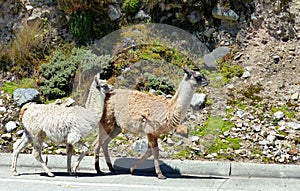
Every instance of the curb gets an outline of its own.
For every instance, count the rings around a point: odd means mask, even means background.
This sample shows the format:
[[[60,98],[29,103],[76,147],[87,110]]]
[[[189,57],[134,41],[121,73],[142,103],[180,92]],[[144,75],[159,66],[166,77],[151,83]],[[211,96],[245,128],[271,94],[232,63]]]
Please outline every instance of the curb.
[[[228,177],[232,176],[245,177],[254,177],[277,178],[300,178],[300,165],[265,164],[247,163],[212,161],[184,160],[186,161],[165,159],[160,161],[161,169],[164,174],[175,175],[184,175],[223,176]],[[112,162],[116,170],[117,171],[123,173],[129,173],[129,169],[134,164],[137,159],[131,158],[112,158]],[[48,167],[53,168],[66,169],[66,163],[67,157],[60,155],[48,155]],[[20,154],[18,162],[18,169],[22,168],[22,166],[27,167],[40,167],[39,163],[35,160],[33,156],[29,154]],[[89,170],[94,171],[94,157],[90,156],[85,156],[79,167],[82,170]],[[153,160],[147,160],[136,170],[145,173],[154,173]],[[0,153],[0,166],[11,166],[12,154]],[[102,156],[100,163],[102,171],[109,171]],[[73,155],[72,162],[76,161],[77,157]]]

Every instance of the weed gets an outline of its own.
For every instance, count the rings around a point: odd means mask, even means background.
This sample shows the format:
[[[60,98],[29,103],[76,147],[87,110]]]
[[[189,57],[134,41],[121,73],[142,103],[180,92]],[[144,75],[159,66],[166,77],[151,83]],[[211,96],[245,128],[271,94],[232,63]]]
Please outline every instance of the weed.
[[[295,114],[296,115],[295,111],[289,109],[289,107],[285,105],[278,107],[272,107],[271,110],[273,114],[279,111],[282,111],[284,113],[285,117],[291,119],[291,118],[295,118]]]
[[[19,83],[11,82],[5,82],[2,88],[2,90],[10,95],[12,95],[15,90],[19,88],[32,88],[36,87],[36,84],[34,79],[30,78],[23,78],[23,79],[18,82]]]
[[[10,71],[17,75],[19,77],[30,76],[34,74],[39,68],[40,64],[40,60],[44,59],[49,52],[50,48],[50,42],[51,38],[48,38],[48,34],[44,27],[43,22],[37,21],[30,24],[24,24],[21,28],[16,34],[16,37],[8,51],[8,58],[11,64]]]
[[[92,25],[92,21],[90,12],[88,11],[78,11],[76,12],[75,12],[70,15],[70,19],[69,24],[71,32],[74,38],[81,44],[83,44],[89,40],[91,36]]]
[[[138,11],[140,7],[140,2],[141,4],[140,0],[124,0],[122,6],[122,7],[125,11],[125,12],[129,14],[134,14],[138,12],[136,11]]]

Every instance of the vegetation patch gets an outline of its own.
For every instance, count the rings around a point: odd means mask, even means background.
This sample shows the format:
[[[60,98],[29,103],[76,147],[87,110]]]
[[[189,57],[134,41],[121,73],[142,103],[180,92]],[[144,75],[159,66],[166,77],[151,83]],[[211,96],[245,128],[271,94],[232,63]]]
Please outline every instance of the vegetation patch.
[[[125,12],[129,14],[133,14],[137,13],[140,7],[141,2],[139,1],[141,0],[124,0],[122,6],[122,7],[125,11]]]
[[[36,83],[34,79],[32,78],[23,78],[23,79],[16,83],[17,82],[5,82],[2,88],[2,90],[10,95],[12,95],[15,90],[19,88],[34,88],[36,87]]]
[[[284,105],[280,107],[272,107],[271,110],[273,114],[279,111],[282,111],[284,113],[285,117],[291,119],[291,118],[295,118],[296,114],[297,113],[293,110],[289,109],[289,107],[285,105]]]

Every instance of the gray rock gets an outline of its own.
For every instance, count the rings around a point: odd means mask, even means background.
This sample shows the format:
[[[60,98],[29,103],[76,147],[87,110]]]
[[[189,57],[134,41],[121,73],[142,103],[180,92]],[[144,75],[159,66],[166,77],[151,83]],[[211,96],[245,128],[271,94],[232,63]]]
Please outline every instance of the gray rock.
[[[292,100],[296,100],[294,101],[298,100],[299,96],[299,93],[297,92],[293,94],[292,94],[290,99]]]
[[[17,128],[17,123],[13,121],[9,121],[9,122],[5,124],[6,131],[9,132],[10,132]]]
[[[270,142],[267,140],[261,140],[263,141],[259,141],[259,144],[263,146],[268,145]]]
[[[252,127],[253,131],[256,132],[260,132],[261,130],[261,125],[256,125]]]
[[[192,104],[190,104],[193,109],[198,109],[202,108],[205,103],[206,99],[206,95],[204,94],[195,93],[193,96],[191,103]]]
[[[273,114],[274,119],[279,120],[283,119],[284,117],[284,113],[281,111],[279,111]]]
[[[275,141],[276,137],[277,136],[271,134],[267,136],[267,141],[270,141],[268,142],[273,143]]]
[[[218,6],[217,6],[213,8],[212,13],[212,14],[214,18],[227,20],[234,21],[238,20],[239,16],[231,9]]]
[[[209,38],[213,37],[213,33],[217,30],[214,28],[210,28],[206,30],[203,32],[203,35],[207,37],[208,38]]]
[[[187,19],[192,23],[196,23],[200,21],[200,16],[199,11],[195,11],[191,12],[188,16],[187,14]]]
[[[2,139],[7,140],[11,140],[12,138],[12,137],[11,133],[4,133],[6,134],[2,134],[1,137]]]
[[[117,19],[120,18],[122,13],[121,14],[121,9],[119,5],[117,4],[113,4],[115,5],[109,5],[108,14],[109,17],[112,21]]]
[[[143,10],[139,10],[135,16],[135,19],[151,19],[150,15],[146,14]]]
[[[300,123],[298,122],[289,122],[285,124],[287,125],[287,126],[295,130],[300,130]]]
[[[213,50],[211,53],[204,55],[204,61],[206,65],[206,66],[211,67],[215,67],[218,61],[227,54],[230,50],[230,48],[226,47],[222,46],[224,47],[219,47]]]
[[[245,79],[250,77],[251,75],[249,71],[245,70],[242,76],[240,77],[243,78]]]
[[[245,115],[245,112],[242,110],[238,110],[236,113],[237,116],[241,118]]]
[[[40,93],[35,89],[31,88],[17,88],[13,93],[13,97],[14,101],[18,107],[20,107],[29,102],[38,102],[40,97]]]
[[[6,108],[7,107],[0,107],[0,113],[5,113],[7,111]]]
[[[61,104],[67,107],[74,106],[76,102],[75,101],[75,100],[69,97],[65,100],[63,100],[65,101]]]

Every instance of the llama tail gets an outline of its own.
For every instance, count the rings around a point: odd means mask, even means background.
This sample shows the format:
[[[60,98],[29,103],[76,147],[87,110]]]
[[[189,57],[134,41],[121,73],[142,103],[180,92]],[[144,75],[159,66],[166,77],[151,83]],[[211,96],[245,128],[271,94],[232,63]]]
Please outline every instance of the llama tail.
[[[30,103],[28,103],[22,106],[21,110],[20,111],[19,120],[21,123],[22,119],[22,118],[25,112],[29,107],[32,103],[31,101]]]

